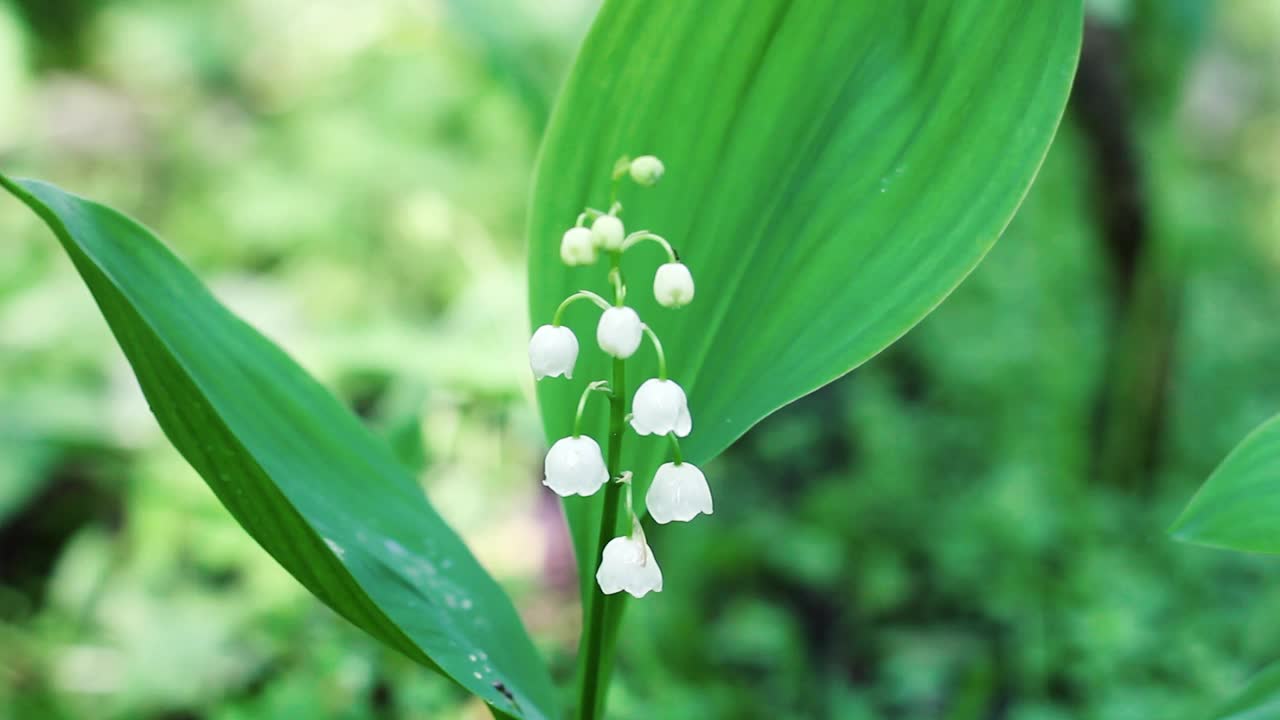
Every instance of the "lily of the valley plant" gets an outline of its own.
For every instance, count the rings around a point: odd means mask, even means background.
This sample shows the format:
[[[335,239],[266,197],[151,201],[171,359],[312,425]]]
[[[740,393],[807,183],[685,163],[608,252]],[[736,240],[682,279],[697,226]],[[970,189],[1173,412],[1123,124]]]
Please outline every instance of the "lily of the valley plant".
[[[561,324],[566,310],[579,301],[587,301],[600,311],[595,340],[600,351],[612,357],[612,379],[595,379],[587,384],[578,403],[572,434],[553,443],[546,457],[544,485],[562,496],[587,496],[606,489],[595,576],[600,592],[608,596],[624,591],[637,598],[662,590],[663,577],[633,501],[631,472],[619,466],[626,424],[637,434],[669,437],[673,460],[658,468],[644,500],[647,513],[656,523],[685,522],[713,510],[711,494],[702,470],[683,460],[678,439],[690,435],[693,425],[684,389],[668,376],[666,357],[660,338],[626,302],[629,288],[620,266],[624,252],[646,240],[661,245],[669,259],[655,270],[652,288],[656,301],[667,308],[679,308],[694,300],[693,276],[666,239],[645,229],[626,234],[620,203],[614,202],[607,212],[587,207],[564,234],[560,246],[560,260],[571,266],[590,266],[605,258],[613,294],[612,302],[584,288],[568,296],[558,307],[549,323],[534,330],[529,347],[530,364],[536,379],[572,378],[581,344],[572,331]],[[658,375],[639,385],[627,409],[626,364],[647,336],[657,357]],[[626,174],[643,187],[656,184],[665,169],[658,158],[648,155],[617,162],[613,177],[615,186]],[[583,432],[583,415],[593,393],[607,396],[611,411],[605,452],[600,441]],[[582,663],[589,674],[600,662],[600,623],[604,602],[594,601],[586,624]],[[622,504],[631,530],[619,537],[609,537]],[[591,708],[595,701],[593,683],[586,682],[581,708]]]

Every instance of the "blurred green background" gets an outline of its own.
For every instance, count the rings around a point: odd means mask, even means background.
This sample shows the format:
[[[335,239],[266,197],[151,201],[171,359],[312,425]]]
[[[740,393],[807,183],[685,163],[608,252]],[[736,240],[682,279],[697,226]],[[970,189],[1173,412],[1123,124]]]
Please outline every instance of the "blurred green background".
[[[718,507],[712,521],[683,526],[662,557],[666,590],[630,605],[612,701],[617,719],[772,718],[1019,720],[1198,718],[1280,653],[1280,561],[1176,545],[1163,531],[1210,470],[1247,431],[1280,408],[1280,4],[1270,0],[1111,0],[1092,3],[1080,73],[1063,128],[1021,213],[976,273],[914,332],[854,374],[774,415],[708,468]],[[285,347],[390,439],[436,505],[507,588],[562,679],[570,675],[579,622],[574,571],[556,500],[539,486],[542,446],[525,359],[523,225],[530,172],[554,92],[595,9],[593,0],[217,0],[0,0],[0,168],[44,178],[128,211],[156,229],[226,302]],[[438,677],[379,647],[318,604],[243,533],[162,437],[94,304],[56,243],[17,202],[0,198],[0,718],[258,719],[263,718],[486,718],[488,712]]]

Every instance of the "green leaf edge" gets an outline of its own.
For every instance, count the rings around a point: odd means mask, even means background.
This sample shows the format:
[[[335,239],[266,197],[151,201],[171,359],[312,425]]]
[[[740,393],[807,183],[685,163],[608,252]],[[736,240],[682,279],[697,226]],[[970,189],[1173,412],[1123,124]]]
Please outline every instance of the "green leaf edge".
[[[1273,720],[1280,717],[1280,661],[1266,667],[1254,674],[1234,696],[1217,707],[1209,720]],[[1273,688],[1272,696],[1264,705],[1241,706],[1242,702],[1252,701],[1250,694],[1256,691],[1264,691],[1269,687]]]
[[[735,436],[727,439],[720,447],[704,451],[695,450],[687,454],[687,460],[699,464],[707,463],[717,457],[760,423],[783,408],[837,381],[873,359],[899,341],[931,314],[976,270],[1008,228],[1029,194],[1046,161],[1066,113],[1082,53],[1085,15],[1084,0],[1062,0],[1071,3],[1073,16],[1065,23],[1076,30],[1069,41],[1074,51],[1069,58],[1070,72],[1064,73],[1062,98],[1049,131],[1045,147],[1032,167],[1021,193],[1013,202],[1003,220],[989,238],[977,238],[981,250],[967,269],[957,277],[956,281],[879,349],[789,400],[781,402],[747,425]],[[564,91],[579,74],[590,43],[599,42],[597,26],[606,21],[605,15],[610,6],[607,2],[593,20],[561,86],[546,125],[548,131],[557,127],[565,113]],[[529,196],[530,208],[537,197],[548,143],[545,135],[537,152]],[[545,420],[540,392],[535,400],[545,440],[549,444],[555,440]],[[530,284],[528,308],[530,333],[542,321],[535,313],[536,301]],[[531,210],[525,230],[527,252],[532,252],[535,215]],[[580,583],[584,601],[590,595],[592,584],[586,579]],[[575,562],[580,573],[584,568],[574,543]],[[642,508],[638,511],[641,518],[647,517],[647,511]],[[568,498],[563,498],[561,502],[567,505]],[[570,534],[575,531],[571,523]]]
[[[1276,414],[1249,432],[1228,454],[1216,467],[1190,500],[1174,522],[1168,528],[1167,533],[1174,539],[1180,542],[1216,549],[1253,553],[1273,556],[1280,555],[1280,550],[1273,548],[1264,548],[1230,543],[1199,534],[1190,526],[1196,518],[1203,496],[1208,488],[1220,474],[1234,459],[1247,450],[1251,443],[1260,436],[1280,425],[1280,414]],[[1280,543],[1279,531],[1277,543]]]
[[[901,332],[890,339],[878,350],[787,402],[781,403],[747,427],[736,437],[731,439],[721,448],[710,453],[710,458],[694,458],[702,463],[717,456],[761,422],[783,408],[833,383],[873,359],[896,343],[917,327],[958,289],[972,274],[992,250],[1008,228],[1028,196],[1047,158],[1065,116],[1081,54],[1084,28],[1084,1],[1065,0],[1071,2],[1076,11],[1076,20],[1069,25],[1078,29],[1071,41],[1074,50],[1061,101],[1056,113],[1043,150],[1033,166],[1021,193],[1012,204],[1006,216],[989,239],[979,239],[981,250],[972,263],[956,280],[954,284],[939,295],[936,300],[907,324]]]
[[[779,404],[746,427],[737,436],[730,439],[720,448],[705,452],[693,452],[688,459],[692,462],[704,463],[716,457],[758,424],[781,409],[815,392],[847,375],[895,344],[931,314],[976,270],[1008,228],[1030,192],[1047,158],[1066,112],[1082,49],[1084,21],[1084,1],[1065,0],[1072,2],[1076,17],[1070,25],[1078,29],[1071,43],[1074,49],[1062,99],[1044,149],[1033,166],[1021,195],[1016,198],[997,230],[988,238],[977,238],[981,251],[970,266],[957,278],[956,282],[938,296],[936,300],[877,351],[828,378],[790,400]],[[545,139],[540,145],[534,168],[534,181],[530,194],[530,206],[536,197],[541,166],[546,149]],[[578,52],[570,69],[566,74],[565,86],[576,76],[587,49],[585,45]],[[556,127],[562,113],[566,112],[559,96],[547,125],[548,129]],[[588,42],[594,38],[596,25],[602,22],[605,14],[602,10],[596,17],[586,35]],[[533,313],[533,301],[529,302],[530,328],[537,327],[540,321]],[[532,211],[525,236],[531,238],[534,230]],[[543,427],[547,442],[554,440],[549,434],[544,422]]]
[[[312,587],[288,569],[236,515],[226,503],[219,501],[236,520],[238,525],[288,574],[331,610],[382,643],[438,674],[468,693],[474,692],[435,662],[389,617],[358,582],[349,583],[372,611],[370,619],[357,619],[324,600],[325,594]],[[140,224],[111,207],[36,179],[10,177],[0,172],[0,186],[32,211],[53,233],[81,275],[91,274],[101,278],[126,301],[127,295],[116,281],[77,243],[56,213],[26,188],[27,184],[47,187],[134,224]],[[273,483],[266,486],[285,501],[281,504],[308,534],[312,545],[323,550],[318,556],[340,573],[349,575],[319,533]],[[188,368],[147,319],[127,304],[126,309],[166,350],[166,355],[183,370],[184,380],[200,391],[201,398],[207,397]],[[210,414],[260,473],[270,477],[254,455],[235,436],[212,404],[206,401]],[[519,720],[524,714],[518,716],[498,707],[488,698],[478,695],[497,720]],[[169,429],[156,420],[168,442],[187,460],[171,438]],[[156,240],[159,247],[177,263],[183,264],[162,241]],[[327,394],[326,389],[304,371],[303,375]],[[97,304],[99,300],[93,286],[86,282],[86,286]],[[551,717],[555,717],[560,709],[552,707]],[[272,343],[278,351],[288,357],[285,351]],[[115,329],[108,321],[108,326],[115,336]],[[152,236],[158,238],[157,234],[147,229]]]

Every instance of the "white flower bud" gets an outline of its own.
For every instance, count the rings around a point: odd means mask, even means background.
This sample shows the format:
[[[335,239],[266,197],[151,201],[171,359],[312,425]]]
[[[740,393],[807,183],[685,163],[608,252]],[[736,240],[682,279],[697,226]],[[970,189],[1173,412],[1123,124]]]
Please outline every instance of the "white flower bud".
[[[673,521],[687,522],[700,513],[712,514],[713,508],[709,486],[702,471],[692,464],[685,462],[680,464],[666,463],[658,468],[646,496],[646,507],[650,515],[656,522],[663,524]]]
[[[561,438],[553,445],[546,456],[544,466],[545,475],[543,484],[562,496],[580,495],[585,496],[591,495],[607,482],[608,474],[600,446],[593,438],[585,436]]]
[[[603,550],[601,563],[596,575],[597,582],[603,594],[613,594],[624,590],[636,598],[641,598],[650,591],[661,592],[663,583],[662,575],[651,550],[642,537],[623,537],[613,538]]]
[[[590,230],[584,227],[575,227],[565,231],[560,248],[560,255],[563,262],[567,265],[573,266],[580,265],[590,265],[596,262],[597,256],[597,249]]]
[[[530,365],[536,379],[560,376],[571,379],[578,353],[579,345],[575,335],[568,327],[562,326],[543,325],[534,332],[529,344],[529,355]]]
[[[672,380],[649,379],[639,387],[633,399],[631,425],[639,435],[666,435],[673,432],[679,437],[685,437],[690,433],[692,424],[685,393],[679,385]]]
[[[642,340],[642,323],[637,313],[629,307],[612,307],[605,310],[602,314],[597,327],[597,341],[602,350],[614,357],[622,359],[628,358],[636,352]]]
[[[619,250],[625,238],[625,231],[623,223],[618,217],[611,215],[601,215],[592,223],[591,233],[597,247],[609,250]]]
[[[666,307],[675,308],[687,305],[694,297],[694,283],[690,271],[684,264],[678,262],[664,263],[657,269],[654,280],[654,296],[658,303]]]
[[[650,155],[643,155],[631,161],[629,168],[630,175],[635,182],[644,186],[651,186],[657,183],[664,173],[664,165],[657,157]]]

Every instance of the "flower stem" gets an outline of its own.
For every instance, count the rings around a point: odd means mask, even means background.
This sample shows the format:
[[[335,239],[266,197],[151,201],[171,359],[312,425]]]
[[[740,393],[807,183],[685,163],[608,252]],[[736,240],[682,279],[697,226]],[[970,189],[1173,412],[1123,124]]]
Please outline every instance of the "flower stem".
[[[676,434],[672,432],[667,434],[672,446],[674,464],[679,465],[683,464],[683,456]]]
[[[658,379],[664,381],[668,379],[665,354],[662,345],[655,332],[646,324],[642,324],[642,329],[648,336],[655,349],[658,362]]]
[[[607,394],[611,392],[607,381],[602,380],[589,383],[582,393],[578,404],[573,427],[573,437],[577,438],[581,436],[581,425],[586,406],[587,400],[591,392],[596,391],[602,392]]]
[[[587,220],[594,220],[609,213],[590,207],[586,207],[583,212],[579,214],[576,225],[581,228]]]
[[[629,156],[624,155],[616,161],[611,173],[611,203],[616,205],[618,196],[619,184],[622,179],[628,172],[631,160]]]
[[[612,645],[612,635],[622,608],[622,598],[618,595],[604,595],[591,577],[587,582],[592,591],[585,599],[583,633],[579,654],[580,668],[580,699],[576,717],[580,720],[596,720],[603,714],[604,698],[610,676],[611,658],[607,658],[606,645]],[[607,471],[611,479],[621,476],[622,441],[625,424],[626,387],[626,364],[624,359],[613,358],[607,460]],[[601,561],[605,545],[615,536],[622,488],[621,483],[607,482],[604,489],[603,510],[597,542],[589,569]],[[616,279],[619,299],[626,293],[621,276],[621,252],[612,252],[610,256],[611,267],[610,276]]]
[[[611,257],[613,264],[608,274],[608,278],[615,291],[615,307],[621,307],[625,305],[626,288],[619,262],[621,253],[616,251],[611,253]]]
[[[556,327],[560,326],[563,314],[569,305],[578,300],[587,299],[591,301],[603,310],[608,309],[610,306],[605,300],[595,293],[587,290],[581,290],[566,298],[558,307],[553,316],[552,325]]]
[[[580,700],[577,715],[578,720],[595,720],[602,715],[603,698],[609,679],[608,661],[604,657],[605,636],[611,623],[621,609],[621,595],[604,595],[594,582],[586,615],[580,652],[581,670]],[[614,358],[613,363],[613,381],[611,386],[607,470],[611,478],[619,476],[621,472],[621,448],[624,426],[626,387],[625,360]],[[600,560],[605,546],[615,535],[623,483],[610,482],[605,485],[604,508],[592,566]]]
[[[671,263],[678,262],[678,255],[666,239],[660,236],[646,230],[642,230],[630,234],[625,238],[620,250],[624,252],[642,241],[649,240],[660,244],[665,251]]]

